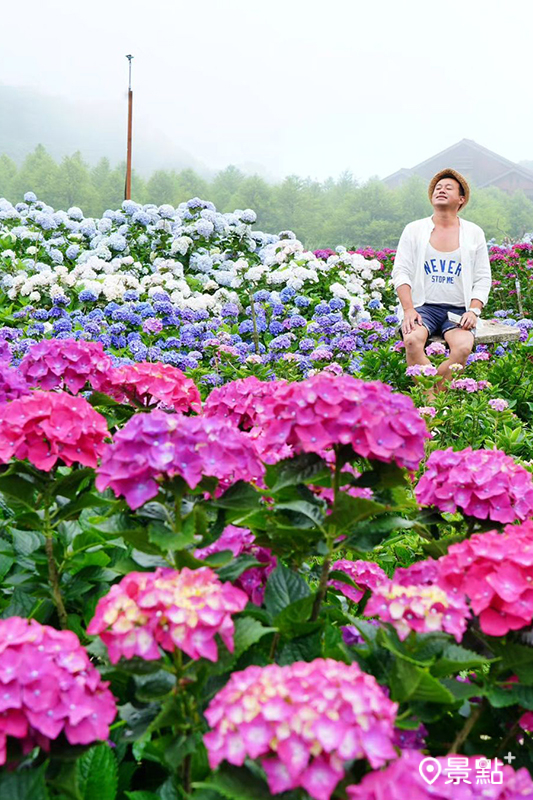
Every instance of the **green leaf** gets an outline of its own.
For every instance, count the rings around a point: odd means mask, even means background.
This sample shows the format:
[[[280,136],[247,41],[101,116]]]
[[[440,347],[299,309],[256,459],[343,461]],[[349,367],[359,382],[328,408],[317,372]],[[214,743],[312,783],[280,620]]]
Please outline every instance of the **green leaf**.
[[[44,543],[44,537],[36,532],[11,529],[13,534],[13,542],[15,550],[18,555],[27,556],[40,549]]]
[[[234,655],[236,659],[254,644],[267,634],[275,632],[276,629],[271,627],[265,627],[257,620],[251,617],[247,616],[237,618],[235,622],[234,645]]]
[[[114,755],[108,744],[100,744],[92,747],[78,759],[76,767],[77,773],[77,781],[81,797],[85,800],[115,800],[117,791],[118,778],[117,763]]]
[[[261,563],[253,556],[248,554],[244,554],[232,560],[232,562],[222,567],[218,571],[218,576],[221,581],[234,581],[239,577],[247,570],[256,566],[261,566]]]
[[[489,645],[493,650],[501,659],[500,665],[502,670],[512,670],[519,678],[522,683],[528,683],[533,682],[533,647],[524,646],[514,642],[503,642],[491,639]]]
[[[230,550],[223,550],[212,553],[204,558],[204,563],[208,564],[214,568],[220,567],[224,567],[231,564],[233,562],[234,558],[233,552]]]
[[[273,570],[268,579],[265,592],[265,604],[267,611],[274,619],[281,611],[292,603],[311,594],[310,589],[303,577],[281,564],[277,564],[279,565]]]
[[[401,702],[409,700],[415,701],[451,704],[456,700],[449,690],[425,670],[399,657],[395,662],[391,677],[391,699]]]
[[[140,791],[126,791],[125,795],[128,800],[160,800],[160,796],[151,792],[142,790]]]
[[[239,768],[228,765],[224,766],[210,776],[206,781],[193,783],[193,789],[210,789],[216,791],[226,800],[271,800],[271,795],[265,782],[254,776],[245,767]]]
[[[385,511],[386,507],[376,501],[364,498],[353,497],[345,492],[340,492],[333,507],[332,513],[328,518],[328,523],[331,523],[340,534],[346,531],[351,532],[358,523],[370,517],[376,516]]]
[[[439,677],[469,669],[475,669],[492,662],[475,652],[467,649],[455,644],[450,644],[445,649],[438,661],[431,667],[431,672],[434,676]]]
[[[311,632],[321,626],[321,622],[308,622],[311,614],[314,602],[314,595],[309,595],[294,602],[282,609],[282,611],[274,617],[273,623],[282,633],[287,634],[293,633],[297,635]]]
[[[175,677],[165,670],[160,670],[154,674],[140,675],[136,675],[134,679],[136,686],[136,698],[142,702],[149,702],[165,696],[175,687]]]
[[[220,508],[242,510],[255,509],[259,507],[261,500],[261,495],[249,484],[242,481],[237,481],[220,497],[213,501],[213,505]]]
[[[34,508],[33,498],[33,494],[36,488],[37,488],[29,476],[23,476],[19,474],[0,475],[0,493],[15,498],[24,505],[30,508]]]
[[[79,469],[74,469],[67,475],[60,477],[51,484],[50,491],[53,496],[58,496],[73,499],[85,482],[88,483],[92,480],[95,471],[91,468],[81,468]]]
[[[291,639],[282,648],[277,658],[278,663],[282,666],[290,664],[296,661],[304,661],[309,662],[322,655],[322,644],[320,631],[308,635]]]
[[[48,800],[49,797],[45,783],[45,772],[46,766],[42,765],[40,768],[28,769],[11,772],[5,772],[0,775],[0,796],[1,800]]]
[[[485,689],[475,684],[467,683],[450,678],[444,678],[441,682],[453,695],[458,700],[466,700],[474,697],[483,696],[485,693]]]
[[[274,494],[284,488],[302,483],[308,482],[322,473],[331,474],[324,460],[314,453],[304,453],[292,458],[286,459],[273,466],[268,466],[266,471],[265,482],[267,486]]]
[[[310,520],[314,526],[320,526],[324,523],[325,517],[324,509],[322,504],[317,504],[302,500],[291,500],[293,501],[281,502],[276,503],[276,511],[288,511],[304,517]]]
[[[192,544],[194,540],[194,525],[184,528],[182,532],[177,533],[160,521],[155,521],[148,524],[148,540],[164,552],[181,550],[186,548]]]

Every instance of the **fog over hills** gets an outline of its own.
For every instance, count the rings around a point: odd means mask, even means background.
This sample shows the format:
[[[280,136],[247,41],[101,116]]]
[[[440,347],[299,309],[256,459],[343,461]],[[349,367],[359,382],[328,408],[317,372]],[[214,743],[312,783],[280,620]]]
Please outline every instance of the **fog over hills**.
[[[20,164],[26,155],[34,150],[39,143],[57,160],[79,150],[85,161],[92,165],[105,156],[113,163],[124,161],[126,150],[127,102],[126,95],[122,106],[112,106],[108,103],[76,103],[26,88],[0,85],[0,154],[4,153]],[[134,135],[133,146],[134,168],[146,177],[158,168],[175,169],[192,168],[206,178],[215,172],[178,145],[177,137],[173,140],[172,131],[166,131],[154,123],[139,123],[135,118],[135,100],[134,96]]]

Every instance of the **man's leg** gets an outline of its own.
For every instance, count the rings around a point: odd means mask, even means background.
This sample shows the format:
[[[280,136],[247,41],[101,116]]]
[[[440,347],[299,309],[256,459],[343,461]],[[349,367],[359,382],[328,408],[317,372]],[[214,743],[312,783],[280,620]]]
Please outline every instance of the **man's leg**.
[[[407,366],[431,364],[431,363],[424,350],[429,333],[425,325],[416,325],[414,331],[408,334],[404,334],[403,339],[405,345]]]
[[[445,332],[444,337],[450,349],[450,356],[438,367],[438,372],[443,378],[439,385],[439,388],[444,388],[444,382],[453,379],[453,374],[450,368],[451,364],[458,363],[465,367],[468,356],[471,354],[474,343],[474,335],[469,331],[456,327]]]

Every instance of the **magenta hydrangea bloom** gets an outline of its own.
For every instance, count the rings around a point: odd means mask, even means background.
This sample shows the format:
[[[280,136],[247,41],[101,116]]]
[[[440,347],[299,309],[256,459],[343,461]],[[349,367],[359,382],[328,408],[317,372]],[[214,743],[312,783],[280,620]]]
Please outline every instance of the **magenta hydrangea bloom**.
[[[264,397],[262,408],[257,410],[256,424],[261,434],[258,441],[266,455],[265,460],[275,461],[279,458],[278,451],[283,444],[294,448],[294,452],[314,452],[323,455],[335,445],[351,445],[355,453],[365,458],[396,463],[409,469],[416,469],[424,455],[424,442],[430,435],[424,422],[410,398],[403,394],[393,392],[390,387],[379,382],[366,382],[347,375],[335,376],[328,373],[320,373],[310,378],[277,387],[269,397]]]
[[[44,390],[65,389],[76,395],[89,381],[102,381],[112,368],[112,360],[104,351],[101,343],[82,341],[71,339],[49,339],[32,345],[21,361],[20,369],[30,386],[39,387]]]
[[[456,512],[458,508],[466,515],[504,523],[524,520],[533,514],[533,482],[531,474],[501,450],[474,450],[470,447],[460,451],[450,449],[433,451],[427,462],[426,469],[415,490],[418,502],[424,506],[434,506],[444,512]]]
[[[287,385],[285,381],[281,380],[269,382],[261,381],[254,376],[235,380],[212,390],[204,404],[204,415],[209,416],[215,416],[227,419],[242,430],[249,431],[256,423],[257,419],[263,408],[263,400],[270,398],[277,388]]]
[[[467,761],[469,784],[463,781],[455,782],[449,774],[451,756],[436,758],[442,768],[438,777],[431,785],[420,774],[419,766],[426,755],[415,750],[408,749],[403,751],[400,757],[390,763],[386,769],[372,772],[364,776],[360,784],[348,786],[346,791],[349,800],[419,800],[522,800],[533,795],[533,781],[527,769],[523,768],[516,770],[499,760],[497,767],[502,774],[501,783],[477,783],[476,778],[479,768],[485,767],[490,782],[490,771],[495,768],[494,759],[490,760],[483,756],[455,756]]]
[[[493,636],[503,636],[511,630],[517,630],[531,624],[533,620],[533,522],[529,520],[521,525],[507,525],[502,533],[494,531],[474,535],[460,543],[453,544],[446,555],[439,559],[439,584],[448,592],[464,593],[468,597],[473,613],[478,616],[481,629],[487,634]]]
[[[328,800],[337,784],[344,777],[344,761],[366,758],[374,769],[397,757],[392,742],[397,705],[389,699],[373,677],[363,672],[356,663],[349,665],[330,659],[319,658],[309,663],[296,662],[284,667],[273,664],[264,667],[254,666],[232,674],[227,684],[210,703],[205,714],[212,731],[203,736],[212,769],[225,760],[240,767],[247,758],[260,759],[273,795],[302,786],[315,800]]]
[[[158,494],[158,479],[181,476],[193,490],[204,476],[217,477],[224,487],[238,480],[253,481],[262,477],[264,469],[248,436],[231,425],[216,418],[190,417],[157,410],[133,416],[120,431],[115,434],[113,443],[106,447],[96,479],[96,487],[100,492],[110,486],[117,496],[124,496],[129,506],[134,510]]]
[[[255,544],[255,536],[250,530],[232,525],[227,525],[221,536],[214,542],[206,547],[195,550],[194,554],[196,558],[203,559],[216,552],[230,550],[235,558],[243,554],[253,556],[262,565],[246,569],[233,583],[243,590],[254,604],[262,605],[267,578],[277,565],[277,559],[268,548],[264,548]]]
[[[365,607],[365,616],[376,616],[382,621],[391,623],[395,628],[401,640],[405,639],[412,630],[421,633],[440,631],[452,634],[460,642],[466,629],[470,613],[464,596],[458,592],[447,592],[439,586],[404,586],[390,581],[375,588]]]
[[[121,403],[128,402],[146,407],[153,408],[160,405],[178,412],[201,411],[201,397],[195,383],[180,370],[170,364],[143,362],[108,370],[106,374],[96,376],[92,381],[93,388],[112,397]]]
[[[195,570],[184,568],[180,571],[169,568],[159,568],[154,572],[131,572],[98,601],[95,614],[86,631],[91,635],[98,634],[108,649],[110,661],[115,664],[122,657],[128,659],[138,656],[146,660],[160,659],[160,647],[169,652],[181,650],[194,660],[205,658],[213,662],[218,661],[218,650],[215,636],[219,635],[228,649],[233,652],[234,623],[231,615],[243,610],[249,598],[244,592],[228,583],[222,583],[211,569],[205,567]]]
[[[5,764],[7,739],[11,737],[20,740],[22,753],[30,752],[37,745],[49,751],[51,742],[63,733],[71,745],[87,744],[108,738],[110,725],[117,713],[115,700],[108,688],[109,683],[103,681],[74,633],[70,631],[60,631],[32,620],[11,617],[0,621],[0,764]]]
[[[332,564],[332,570],[345,572],[357,585],[359,589],[334,579],[329,581],[328,584],[343,594],[354,603],[358,603],[368,589],[374,589],[383,583],[388,583],[388,576],[380,566],[373,562],[361,560],[352,561],[347,559],[342,559]]]
[[[4,403],[21,397],[30,393],[30,389],[24,377],[18,368],[10,367],[8,363],[0,359],[0,403]]]
[[[395,570],[393,578],[394,583],[406,586],[421,585],[431,585],[438,582],[439,570],[439,562],[429,557],[428,559],[416,562],[405,568],[401,567]]]
[[[77,463],[94,468],[104,449],[104,440],[109,435],[105,418],[94,410],[83,397],[74,398],[65,392],[49,392],[35,391],[30,394],[0,406],[0,463],[6,463],[12,458],[27,459],[38,468],[49,472],[59,460],[68,466]]]

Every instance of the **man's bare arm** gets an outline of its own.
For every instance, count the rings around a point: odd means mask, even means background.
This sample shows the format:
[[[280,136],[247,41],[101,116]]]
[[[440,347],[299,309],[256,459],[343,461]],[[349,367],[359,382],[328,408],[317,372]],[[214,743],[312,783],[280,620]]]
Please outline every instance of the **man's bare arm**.
[[[413,306],[411,287],[409,284],[403,284],[397,287],[397,294],[404,311],[404,319],[402,325],[402,331],[403,335],[413,332],[417,324],[422,325],[422,319],[420,315]]]

